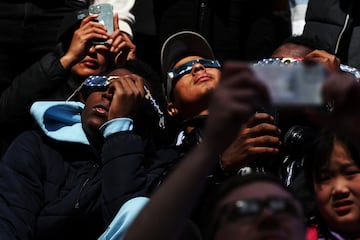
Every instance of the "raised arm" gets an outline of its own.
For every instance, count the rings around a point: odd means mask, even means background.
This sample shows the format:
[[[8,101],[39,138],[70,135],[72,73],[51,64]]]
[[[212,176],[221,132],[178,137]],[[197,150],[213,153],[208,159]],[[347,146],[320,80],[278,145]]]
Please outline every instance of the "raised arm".
[[[268,99],[268,96],[264,86],[255,80],[251,72],[245,65],[238,63],[229,63],[225,65],[223,78],[220,84],[214,93],[203,142],[196,147],[178,166],[174,172],[164,182],[157,192],[155,192],[150,201],[139,215],[131,226],[125,237],[126,240],[135,239],[173,239],[182,229],[181,227],[190,213],[201,192],[208,175],[217,162],[219,154],[223,152],[235,138],[243,123],[248,120],[249,116],[254,113],[255,107],[259,104],[265,104]]]
[[[60,51],[54,53],[50,53],[46,55],[12,80],[7,86],[0,86],[0,124],[7,127],[10,125],[12,126],[19,123],[20,127],[25,122],[24,117],[28,115],[31,104],[36,100],[50,98],[57,92],[59,92],[62,86],[66,85],[70,77],[70,71],[73,66],[84,58],[92,44],[91,41],[94,38],[110,38],[106,34],[106,30],[102,24],[91,21],[97,17],[89,16],[81,22],[80,27],[74,33],[70,46],[64,54]]]

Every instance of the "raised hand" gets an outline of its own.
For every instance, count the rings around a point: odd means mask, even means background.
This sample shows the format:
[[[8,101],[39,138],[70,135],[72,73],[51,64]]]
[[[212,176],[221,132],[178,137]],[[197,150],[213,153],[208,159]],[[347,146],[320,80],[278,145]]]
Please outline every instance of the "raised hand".
[[[281,132],[277,126],[273,124],[274,120],[274,117],[266,113],[255,113],[242,128],[235,140],[226,150],[223,154],[221,160],[221,164],[225,172],[233,174],[237,172],[240,168],[245,166],[251,162],[251,161],[260,156],[270,156],[278,153],[281,142],[279,136]]]
[[[95,39],[102,39],[106,40],[109,39],[110,35],[108,35],[106,28],[102,24],[95,21],[98,15],[90,15],[85,18],[82,21],[79,28],[74,32],[69,48],[65,54],[60,60],[64,68],[66,69],[70,68],[77,63],[83,59],[87,54],[89,50],[93,45],[92,40]]]
[[[252,115],[259,106],[265,106],[269,100],[269,96],[266,87],[256,79],[253,73],[246,63],[225,63],[223,71],[223,76],[219,85],[214,92],[213,99],[209,109],[209,117],[206,128],[204,140],[209,142],[213,150],[217,151],[221,153],[234,141],[244,123],[247,122]]]
[[[144,92],[144,85],[143,80],[140,76],[133,74],[128,74],[130,75],[119,76],[119,78],[113,80],[109,86],[108,91],[107,91],[112,97],[111,103],[108,116],[108,121],[116,118],[127,117],[132,118],[136,112],[139,106],[142,102],[144,98],[145,93]]]
[[[340,71],[340,59],[333,55],[325,51],[321,50],[314,50],[305,56],[304,61],[307,62],[315,62],[322,63],[326,68],[329,72],[336,72]]]
[[[131,40],[127,34],[119,29],[118,19],[118,15],[119,14],[115,13],[114,18],[114,30],[112,34],[110,35],[109,40],[107,45],[96,45],[96,48],[99,49],[104,48],[108,49],[116,66],[121,66],[126,60],[133,59],[136,57],[136,47]]]

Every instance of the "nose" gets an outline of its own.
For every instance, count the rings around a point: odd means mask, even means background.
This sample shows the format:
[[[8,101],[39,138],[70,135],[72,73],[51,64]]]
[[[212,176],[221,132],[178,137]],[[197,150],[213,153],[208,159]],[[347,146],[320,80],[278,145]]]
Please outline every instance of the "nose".
[[[333,197],[337,199],[339,198],[343,198],[348,196],[349,194],[349,189],[347,184],[347,180],[346,180],[341,177],[337,177],[339,178],[334,179],[333,184],[332,193]]]
[[[277,213],[274,213],[274,211],[267,207],[266,207],[259,213],[258,220],[258,226],[262,229],[267,229],[265,228],[271,229],[275,226],[279,225],[279,218],[277,217]]]
[[[192,68],[192,74],[194,75],[199,72],[205,71],[206,73],[206,68],[201,64],[199,63],[197,63],[193,65]]]
[[[102,97],[109,100],[110,101],[111,101],[114,93],[114,87],[113,87],[110,85],[104,92],[103,90]]]
[[[95,45],[93,45],[89,48],[89,52],[88,50],[89,54],[95,54],[96,53],[96,49]]]

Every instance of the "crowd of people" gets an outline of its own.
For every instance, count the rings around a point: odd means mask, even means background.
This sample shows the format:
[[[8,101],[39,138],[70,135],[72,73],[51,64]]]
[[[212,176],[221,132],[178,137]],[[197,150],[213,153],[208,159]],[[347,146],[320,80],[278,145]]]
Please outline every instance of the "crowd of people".
[[[0,140],[0,239],[96,239],[100,240],[167,239],[215,239],[360,240],[360,132],[357,128],[360,116],[356,109],[360,102],[360,74],[357,50],[360,45],[356,40],[358,3],[350,0],[268,1],[260,7],[258,2],[232,0],[219,2],[210,0],[194,1],[183,0],[161,4],[155,1],[141,5],[140,1],[86,0],[58,1],[0,1],[0,8],[9,10],[0,12],[0,87],[0,118],[2,133]],[[135,21],[144,5],[153,7],[155,41],[135,27]],[[113,10],[111,32],[99,19],[99,14],[89,14],[89,6],[110,4]]]

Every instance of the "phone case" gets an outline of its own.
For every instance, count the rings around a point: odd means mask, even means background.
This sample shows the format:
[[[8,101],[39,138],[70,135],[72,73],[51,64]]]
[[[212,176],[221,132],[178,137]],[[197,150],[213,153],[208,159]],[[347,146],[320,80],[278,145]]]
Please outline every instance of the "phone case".
[[[99,14],[98,18],[97,18],[99,23],[103,24],[106,28],[108,33],[111,34],[113,33],[114,26],[113,21],[113,6],[110,4],[102,3],[104,4],[98,4],[89,6],[89,14]],[[94,40],[93,43],[96,44],[106,44],[106,41],[100,40]]]

